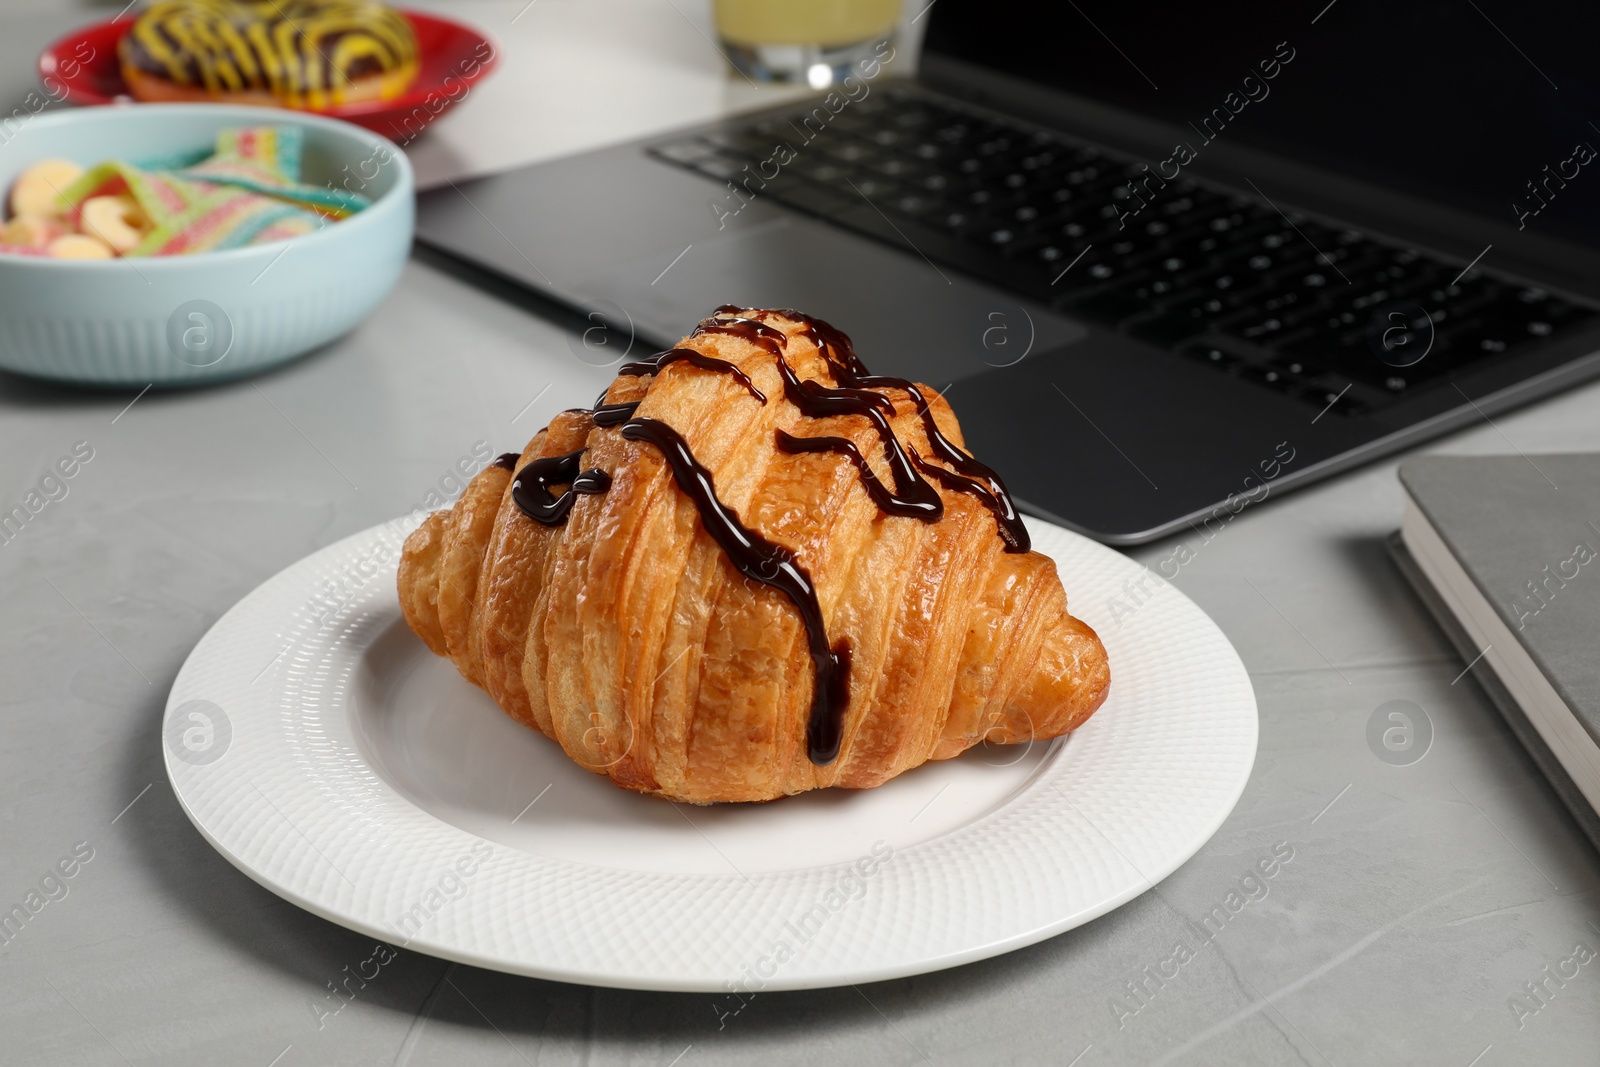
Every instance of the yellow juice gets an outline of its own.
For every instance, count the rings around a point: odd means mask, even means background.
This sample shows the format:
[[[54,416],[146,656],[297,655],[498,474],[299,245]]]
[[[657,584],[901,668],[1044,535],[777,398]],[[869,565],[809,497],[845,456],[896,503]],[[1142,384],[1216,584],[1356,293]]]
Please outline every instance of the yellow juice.
[[[887,35],[899,16],[900,0],[713,0],[718,34],[731,43],[750,46],[789,44],[836,46],[855,43]]]

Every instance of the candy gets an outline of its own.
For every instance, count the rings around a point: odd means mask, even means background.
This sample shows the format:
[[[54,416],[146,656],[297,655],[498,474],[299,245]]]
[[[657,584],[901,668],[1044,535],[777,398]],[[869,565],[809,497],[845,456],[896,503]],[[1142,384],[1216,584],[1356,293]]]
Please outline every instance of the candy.
[[[80,259],[110,259],[114,257],[113,251],[109,245],[95,237],[83,234],[69,234],[55,238],[46,248],[48,255],[55,258]]]
[[[11,188],[9,202],[12,216],[36,215],[49,216],[57,214],[56,205],[58,194],[69,186],[84,170],[78,164],[62,159],[46,159],[31,165],[18,176]]]
[[[0,227],[0,243],[10,246],[42,250],[56,238],[68,232],[64,224],[57,219],[36,215],[20,215]]]
[[[125,254],[139,244],[150,225],[143,211],[133,199],[126,196],[113,195],[93,197],[84,201],[81,208],[80,221],[83,232],[97,237],[119,254]]]

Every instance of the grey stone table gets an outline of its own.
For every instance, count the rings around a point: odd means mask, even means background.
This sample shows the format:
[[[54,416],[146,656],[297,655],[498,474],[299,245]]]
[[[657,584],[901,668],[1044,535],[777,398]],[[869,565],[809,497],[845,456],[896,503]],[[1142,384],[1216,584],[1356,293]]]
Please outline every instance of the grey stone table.
[[[1260,756],[1238,808],[1202,852],[1153,891],[1085,927],[1008,956],[936,974],[856,988],[762,995],[720,1027],[713,997],[604,990],[512,977],[402,952],[348,1002],[329,990],[374,955],[373,941],[302,912],[240,874],[201,839],[179,809],[162,770],[159,725],[167,688],[195,641],[242,594],[309,551],[407,510],[480,441],[515,448],[556,410],[591,399],[607,375],[575,358],[563,327],[481,293],[415,260],[382,310],[351,336],[277,373],[201,391],[92,393],[0,376],[0,509],[17,502],[62,455],[93,452],[60,496],[0,550],[0,908],[39,892],[44,906],[0,948],[0,1064],[478,1065],[1015,1064],[1578,1064],[1600,1057],[1600,959],[1563,981],[1550,977],[1579,944],[1600,950],[1600,862],[1385,558],[1380,539],[1399,522],[1400,496],[1391,462],[1246,510],[1208,543],[1194,535],[1132,553],[1153,568],[1183,558],[1173,583],[1212,615],[1237,646],[1254,680],[1261,712]],[[1591,386],[1437,443],[1442,452],[1528,452],[1600,449],[1600,386]],[[1365,740],[1369,716],[1391,699],[1420,706],[1434,731],[1427,755],[1406,767],[1380,760]],[[1260,879],[1258,861],[1291,855]]]

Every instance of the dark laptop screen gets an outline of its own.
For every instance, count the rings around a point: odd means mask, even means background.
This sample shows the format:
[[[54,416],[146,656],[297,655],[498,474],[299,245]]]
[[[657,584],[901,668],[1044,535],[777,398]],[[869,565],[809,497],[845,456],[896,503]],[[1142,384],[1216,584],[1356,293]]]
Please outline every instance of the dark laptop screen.
[[[938,0],[929,13],[926,49],[1118,107],[1148,114],[1188,130],[1188,146],[1199,156],[1216,139],[1269,150],[1555,236],[1600,246],[1600,6],[1500,0],[1334,0],[1287,5],[1259,0],[1220,3],[1090,0]]]

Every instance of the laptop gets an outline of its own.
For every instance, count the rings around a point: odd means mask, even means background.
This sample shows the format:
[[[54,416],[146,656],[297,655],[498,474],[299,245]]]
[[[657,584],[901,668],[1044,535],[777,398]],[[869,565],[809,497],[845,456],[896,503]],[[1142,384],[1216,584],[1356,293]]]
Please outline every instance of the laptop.
[[[581,313],[584,358],[603,366],[672,344],[720,304],[800,308],[846,331],[873,372],[913,378],[946,393],[971,450],[1005,477],[1023,509],[1117,546],[1220,527],[1249,505],[1566,388],[1600,371],[1600,78],[1588,53],[1600,35],[1600,12],[1572,6],[1337,0],[1307,5],[938,0],[915,17],[926,27],[914,78],[895,75],[908,59],[886,45],[828,90],[793,104],[424,192],[419,201],[418,240],[470,277]]]

